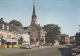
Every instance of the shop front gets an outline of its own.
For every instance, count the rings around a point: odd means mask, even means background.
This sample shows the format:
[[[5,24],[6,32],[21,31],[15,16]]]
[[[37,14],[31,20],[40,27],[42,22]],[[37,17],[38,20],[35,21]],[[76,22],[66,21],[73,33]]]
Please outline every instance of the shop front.
[[[1,43],[0,48],[12,48],[17,47],[17,41],[16,41],[11,38],[1,38],[0,43]]]

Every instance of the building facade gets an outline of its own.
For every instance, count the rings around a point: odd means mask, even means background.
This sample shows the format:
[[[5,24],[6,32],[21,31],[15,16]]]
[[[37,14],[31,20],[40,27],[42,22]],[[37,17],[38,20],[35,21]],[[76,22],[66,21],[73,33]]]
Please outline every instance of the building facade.
[[[61,34],[61,38],[59,42],[59,44],[63,45],[67,44],[68,45],[70,41],[69,38],[69,36],[65,34]]]
[[[26,32],[28,31],[20,27],[16,27],[18,26],[12,24],[12,26],[15,30],[18,36],[16,36],[18,40],[18,45],[20,41],[22,44],[30,44],[30,35]],[[23,39],[22,43],[21,41],[20,37],[21,38]]]
[[[31,36],[35,36],[36,38],[37,39],[42,40],[43,38],[44,41],[43,42],[39,41],[35,41],[40,43],[39,44],[43,43],[44,45],[45,43],[45,32],[40,25],[41,24],[37,24],[37,17],[35,11],[35,4],[33,5],[33,9],[32,20],[30,26],[28,28],[26,27],[23,27],[26,29],[27,28],[27,30],[30,34]]]
[[[3,18],[1,18],[0,21],[0,48],[9,48],[18,47],[18,45],[19,41],[18,41],[21,36],[23,38],[23,42],[27,44],[30,44],[30,36],[27,32],[27,30],[25,30],[22,28],[18,27],[15,25],[7,23],[3,21]]]
[[[76,46],[80,46],[80,32],[79,32],[77,33],[76,34],[75,38],[76,40]]]
[[[76,41],[75,36],[70,36],[70,44],[71,44],[75,45]]]
[[[1,18],[0,21],[0,48],[8,48],[17,47],[18,45],[17,34],[11,26],[11,25],[3,21],[3,18]],[[15,34],[14,35],[14,33],[15,33]]]

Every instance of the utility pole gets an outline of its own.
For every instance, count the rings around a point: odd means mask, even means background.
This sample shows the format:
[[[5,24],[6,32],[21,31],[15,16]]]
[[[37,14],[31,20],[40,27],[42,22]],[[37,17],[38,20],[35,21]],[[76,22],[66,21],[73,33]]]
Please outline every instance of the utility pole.
[[[79,26],[79,33],[80,31],[80,24]]]

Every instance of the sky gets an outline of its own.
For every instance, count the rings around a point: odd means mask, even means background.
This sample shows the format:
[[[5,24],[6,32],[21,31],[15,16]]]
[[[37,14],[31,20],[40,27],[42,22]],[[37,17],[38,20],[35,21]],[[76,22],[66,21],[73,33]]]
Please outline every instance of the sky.
[[[12,20],[17,20],[21,22],[23,26],[23,27],[27,27],[31,24],[31,20],[33,11],[33,2],[35,2],[35,7],[37,18],[37,23],[41,25],[43,27],[44,25],[51,24],[55,24],[61,27],[61,33],[64,34],[68,34],[69,36],[73,36],[77,33],[75,32],[79,32],[80,18],[80,0],[0,0],[0,18],[4,18],[4,21],[8,23]]]

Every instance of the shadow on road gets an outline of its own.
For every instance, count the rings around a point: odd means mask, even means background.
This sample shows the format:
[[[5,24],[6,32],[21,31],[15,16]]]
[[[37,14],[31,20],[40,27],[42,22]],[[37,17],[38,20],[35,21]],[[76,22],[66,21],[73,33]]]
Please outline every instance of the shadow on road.
[[[71,51],[70,52],[69,48],[60,48],[57,50],[61,51],[61,55],[64,56],[72,56]]]

